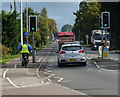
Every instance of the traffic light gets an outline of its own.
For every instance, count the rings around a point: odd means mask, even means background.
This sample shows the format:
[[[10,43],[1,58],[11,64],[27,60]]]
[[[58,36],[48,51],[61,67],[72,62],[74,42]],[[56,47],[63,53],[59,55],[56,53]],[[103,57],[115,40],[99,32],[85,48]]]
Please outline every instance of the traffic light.
[[[110,28],[110,13],[108,12],[102,12],[102,27],[105,28]]]
[[[29,22],[30,26],[29,29],[30,27],[30,32],[36,32],[37,30],[37,17],[35,16],[29,16]]]
[[[102,26],[102,20],[100,15],[99,18],[99,29],[100,29],[104,28]]]

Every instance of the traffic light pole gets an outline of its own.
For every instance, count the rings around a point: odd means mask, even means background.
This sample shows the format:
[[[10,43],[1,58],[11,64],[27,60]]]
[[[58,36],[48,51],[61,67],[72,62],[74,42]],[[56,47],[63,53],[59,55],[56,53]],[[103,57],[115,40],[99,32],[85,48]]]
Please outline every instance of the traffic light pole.
[[[103,57],[103,51],[104,47],[103,42],[103,31],[105,30],[102,30],[102,42],[101,40],[102,46],[102,59]]]
[[[35,55],[35,51],[34,38],[34,32],[32,32],[32,49],[33,47],[32,54],[32,62],[35,63],[36,61]]]

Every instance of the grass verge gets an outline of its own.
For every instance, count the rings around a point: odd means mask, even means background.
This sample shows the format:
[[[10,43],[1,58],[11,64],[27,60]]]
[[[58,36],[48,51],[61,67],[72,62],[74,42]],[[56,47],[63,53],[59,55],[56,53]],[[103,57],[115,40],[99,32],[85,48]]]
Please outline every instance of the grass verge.
[[[5,63],[10,61],[11,59],[15,58],[19,58],[20,56],[20,54],[18,55],[19,54],[15,55],[11,55],[10,54],[0,57],[0,64],[5,64]],[[47,43],[49,44],[43,45],[40,47],[36,48],[37,50],[41,50],[41,49],[46,47],[52,43]]]
[[[1,64],[5,64],[5,63],[10,61],[11,59],[20,57],[20,55],[16,54],[18,55],[9,55],[11,54],[0,57],[0,62]]]

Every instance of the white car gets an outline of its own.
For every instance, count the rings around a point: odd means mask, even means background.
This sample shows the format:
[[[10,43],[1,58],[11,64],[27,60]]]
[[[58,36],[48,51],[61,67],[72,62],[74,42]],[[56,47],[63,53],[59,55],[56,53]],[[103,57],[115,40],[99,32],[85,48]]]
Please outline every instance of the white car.
[[[85,52],[80,44],[66,44],[62,45],[62,46],[59,52],[58,53],[58,66],[60,67],[67,64],[74,64],[72,63],[78,64],[84,66],[86,66],[86,61]]]

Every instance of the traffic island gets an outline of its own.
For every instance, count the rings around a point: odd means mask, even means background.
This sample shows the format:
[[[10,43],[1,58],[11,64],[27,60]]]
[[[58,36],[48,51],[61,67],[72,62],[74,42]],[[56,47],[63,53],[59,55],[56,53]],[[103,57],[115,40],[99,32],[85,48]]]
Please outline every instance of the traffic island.
[[[110,70],[119,70],[120,68],[119,64],[120,64],[118,61],[110,59],[111,58],[108,59],[96,58],[91,59],[93,60],[97,63],[97,67],[98,65],[101,69],[102,68]]]

